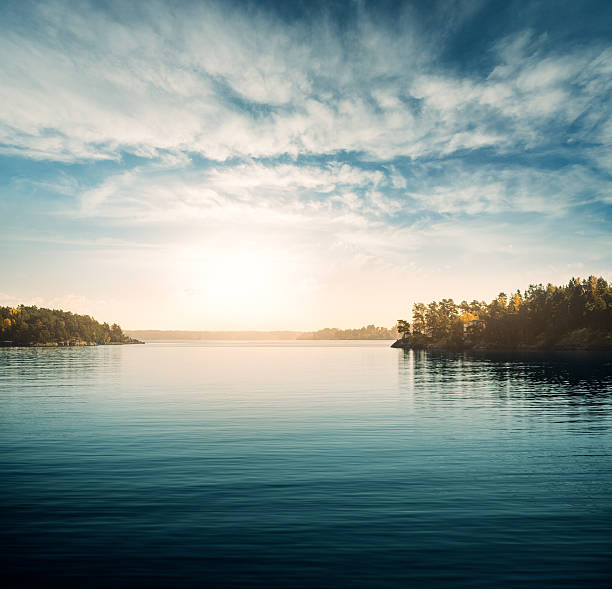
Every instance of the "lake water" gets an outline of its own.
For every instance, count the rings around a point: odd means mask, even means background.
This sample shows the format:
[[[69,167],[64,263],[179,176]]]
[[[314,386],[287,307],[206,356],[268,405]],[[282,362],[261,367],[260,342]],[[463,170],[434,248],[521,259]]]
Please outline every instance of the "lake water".
[[[54,586],[349,587],[587,587],[612,584],[612,360],[595,354],[453,355],[391,349],[388,342],[177,342],[67,349],[0,349],[2,558],[3,574],[24,585]]]

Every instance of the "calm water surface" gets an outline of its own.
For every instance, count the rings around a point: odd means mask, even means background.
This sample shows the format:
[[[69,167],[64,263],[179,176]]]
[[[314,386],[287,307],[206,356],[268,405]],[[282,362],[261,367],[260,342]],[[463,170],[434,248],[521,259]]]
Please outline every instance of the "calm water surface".
[[[606,586],[612,583],[612,363],[610,357],[587,354],[491,356],[449,355],[389,349],[389,342],[192,342],[65,349],[0,349],[0,447],[3,571],[15,584],[47,586],[408,587]]]

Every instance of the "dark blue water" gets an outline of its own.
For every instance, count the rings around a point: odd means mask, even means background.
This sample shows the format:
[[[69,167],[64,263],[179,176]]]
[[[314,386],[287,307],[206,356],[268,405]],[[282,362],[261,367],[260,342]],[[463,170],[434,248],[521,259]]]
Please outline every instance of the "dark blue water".
[[[612,584],[612,363],[610,357],[586,354],[472,356],[406,352],[388,348],[388,343],[302,342],[246,344],[195,342],[67,349],[0,349],[0,448],[3,576],[22,586],[399,587],[582,587]]]

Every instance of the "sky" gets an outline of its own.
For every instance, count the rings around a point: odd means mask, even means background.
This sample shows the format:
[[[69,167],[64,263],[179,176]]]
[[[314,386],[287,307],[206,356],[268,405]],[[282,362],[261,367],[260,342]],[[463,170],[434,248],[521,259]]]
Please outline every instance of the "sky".
[[[394,324],[398,318],[409,318],[413,302],[444,298],[485,300],[536,283],[565,283],[573,276],[600,275],[612,280],[612,3],[608,1],[432,1],[422,2],[60,2],[0,2],[0,305],[33,304],[85,313],[130,329],[310,329]]]

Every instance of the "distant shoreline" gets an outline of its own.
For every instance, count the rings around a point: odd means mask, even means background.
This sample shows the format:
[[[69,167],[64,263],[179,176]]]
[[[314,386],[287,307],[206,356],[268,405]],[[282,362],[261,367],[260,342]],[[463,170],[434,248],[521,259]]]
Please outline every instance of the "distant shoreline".
[[[259,340],[297,340],[299,336],[306,332],[288,331],[208,331],[174,330],[125,330],[124,333],[130,337],[148,341],[220,340],[224,340],[231,341],[248,339]]]
[[[178,341],[195,340],[242,341],[246,340],[261,341],[336,341],[346,340],[367,341],[394,341],[397,337],[397,333],[387,329],[371,325],[357,329],[342,330],[337,328],[327,328],[316,331],[293,331],[285,330],[259,331],[255,330],[219,331],[184,330],[125,330],[125,334],[131,337],[147,341]]]

